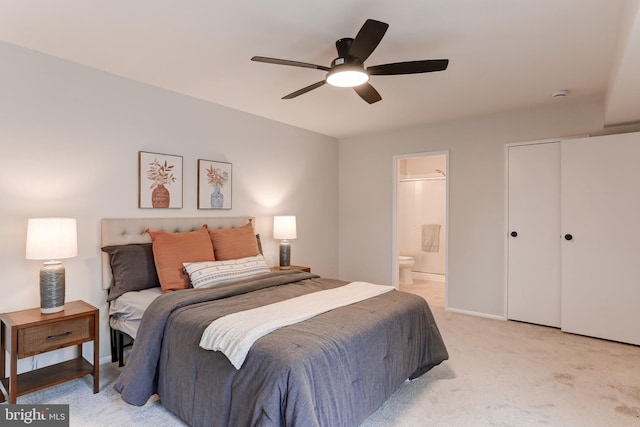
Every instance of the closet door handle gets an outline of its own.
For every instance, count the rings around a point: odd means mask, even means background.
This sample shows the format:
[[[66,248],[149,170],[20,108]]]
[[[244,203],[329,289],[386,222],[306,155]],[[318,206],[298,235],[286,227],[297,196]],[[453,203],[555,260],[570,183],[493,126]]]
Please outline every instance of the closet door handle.
[[[565,234],[564,236],[565,240],[569,241],[573,239],[573,238],[572,234]]]
[[[517,237],[518,235],[519,234],[515,231],[513,231],[510,233],[511,237]]]

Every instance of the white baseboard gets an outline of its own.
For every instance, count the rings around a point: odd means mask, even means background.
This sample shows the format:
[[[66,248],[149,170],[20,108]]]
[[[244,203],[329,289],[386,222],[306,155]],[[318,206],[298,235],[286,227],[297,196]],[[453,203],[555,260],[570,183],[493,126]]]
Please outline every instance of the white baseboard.
[[[430,273],[413,271],[411,273],[413,279],[419,280],[423,280],[439,282],[444,283],[445,281],[445,275],[443,274]]]
[[[491,319],[494,320],[498,320],[507,321],[506,317],[497,315],[493,315],[485,313],[458,309],[447,307],[446,311],[462,314],[478,317]]]
[[[100,357],[99,362],[100,365],[108,364],[113,363],[118,363],[116,362],[112,362],[111,355],[109,354],[110,355]]]

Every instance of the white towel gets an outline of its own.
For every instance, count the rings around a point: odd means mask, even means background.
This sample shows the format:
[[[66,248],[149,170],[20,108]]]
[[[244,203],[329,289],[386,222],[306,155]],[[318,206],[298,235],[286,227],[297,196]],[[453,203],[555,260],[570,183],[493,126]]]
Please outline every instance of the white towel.
[[[440,231],[441,225],[439,224],[422,224],[422,251],[427,252],[439,252]]]
[[[377,285],[365,282],[354,282],[337,288],[312,293],[249,310],[233,313],[214,320],[207,328],[201,338],[200,347],[209,350],[220,351],[226,355],[236,369],[240,369],[248,353],[250,348],[257,339],[279,328],[300,322],[336,308],[352,304],[390,291],[395,288],[389,286]]]

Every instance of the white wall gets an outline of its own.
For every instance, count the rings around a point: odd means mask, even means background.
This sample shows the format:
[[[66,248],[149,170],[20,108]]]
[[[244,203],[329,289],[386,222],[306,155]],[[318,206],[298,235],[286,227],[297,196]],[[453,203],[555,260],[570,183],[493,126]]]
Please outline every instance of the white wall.
[[[0,284],[0,313],[39,306],[38,272],[41,262],[24,259],[27,218],[43,216],[70,216],[78,219],[79,257],[64,260],[67,278],[66,301],[81,299],[101,308],[101,356],[109,355],[105,293],[101,288],[99,222],[101,217],[206,216],[218,213],[222,216],[256,215],[256,228],[261,235],[267,260],[272,265],[277,264],[277,243],[272,238],[272,215],[277,214],[297,214],[298,238],[292,242],[292,263],[307,265],[323,276],[336,277],[338,273],[337,244],[338,216],[337,204],[338,164],[337,140],[220,106],[141,84],[0,42],[0,242],[0,262],[2,273]],[[140,150],[183,156],[183,209],[138,209],[138,154]],[[196,206],[197,158],[230,162],[233,166],[233,208],[225,211],[198,210]],[[21,366],[39,366],[66,355],[57,353],[23,361]]]
[[[410,256],[414,258],[415,264],[411,271],[444,275],[446,271],[446,179],[437,179],[435,180],[407,181],[399,181],[397,188],[397,240],[399,255]],[[422,224],[440,224],[440,230],[437,251],[426,252],[422,250]]]
[[[504,316],[504,235],[505,231],[504,164],[504,143],[583,134],[602,128],[603,109],[601,99],[581,105],[560,104],[552,108],[509,113],[340,140],[339,149],[340,174],[339,225],[340,278],[347,280],[364,280],[381,283],[392,283],[392,217],[393,155],[449,150],[449,200],[448,305],[451,309],[498,317]]]

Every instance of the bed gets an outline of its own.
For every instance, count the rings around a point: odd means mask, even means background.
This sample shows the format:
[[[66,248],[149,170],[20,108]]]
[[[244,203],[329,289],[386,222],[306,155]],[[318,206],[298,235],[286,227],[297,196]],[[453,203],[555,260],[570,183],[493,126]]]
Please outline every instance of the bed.
[[[259,338],[252,345],[238,369],[223,352],[201,348],[204,333],[216,322],[238,312],[266,309],[284,303],[346,289],[348,283],[297,270],[272,272],[267,269],[256,274],[222,282],[210,287],[192,288],[153,296],[135,328],[135,342],[115,388],[126,403],[141,406],[154,394],[158,395],[163,406],[192,426],[262,425],[267,426],[303,425],[308,426],[352,426],[360,424],[408,379],[415,379],[448,358],[447,351],[427,303],[418,296],[392,290],[312,316],[306,320],[280,327]],[[115,247],[150,244],[151,240],[145,229],[184,234],[197,231],[205,224],[211,229],[234,229],[246,226],[250,217],[202,218],[102,219],[102,247]],[[103,287],[112,287],[112,253],[105,252],[103,260]],[[190,276],[194,284],[199,283],[195,276]],[[119,325],[111,322],[117,334]]]

